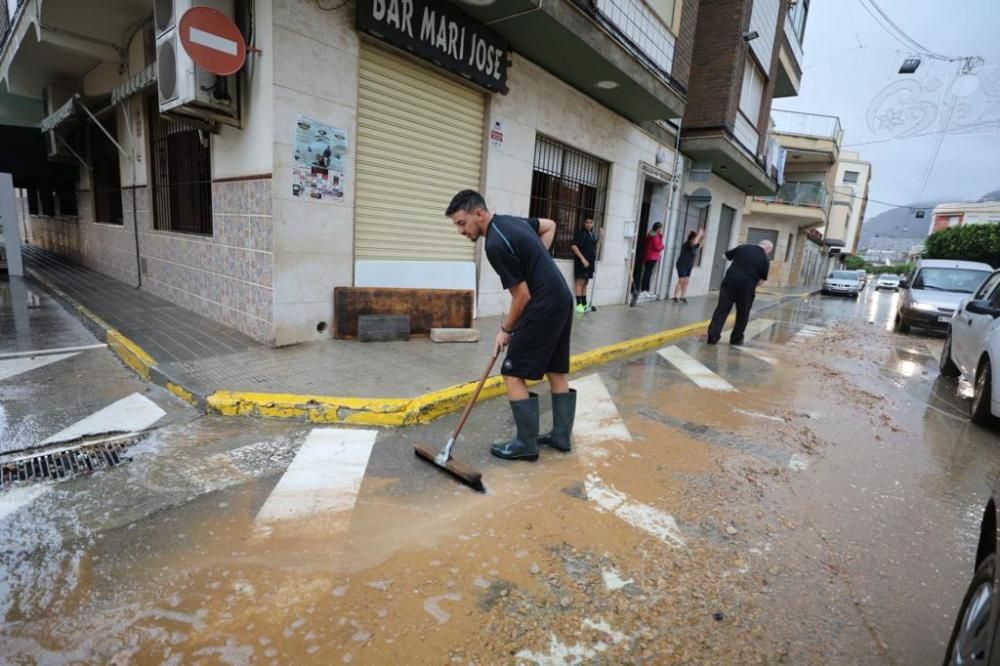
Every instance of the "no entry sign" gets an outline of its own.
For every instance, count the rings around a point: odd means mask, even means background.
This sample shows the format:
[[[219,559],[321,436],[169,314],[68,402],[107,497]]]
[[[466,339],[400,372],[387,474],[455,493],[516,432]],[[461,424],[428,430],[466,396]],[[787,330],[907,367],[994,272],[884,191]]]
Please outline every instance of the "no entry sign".
[[[184,13],[179,24],[181,44],[196,65],[209,72],[222,76],[227,76],[235,73],[241,69],[246,59],[246,45],[241,32],[232,20],[224,14],[210,7],[195,7]]]

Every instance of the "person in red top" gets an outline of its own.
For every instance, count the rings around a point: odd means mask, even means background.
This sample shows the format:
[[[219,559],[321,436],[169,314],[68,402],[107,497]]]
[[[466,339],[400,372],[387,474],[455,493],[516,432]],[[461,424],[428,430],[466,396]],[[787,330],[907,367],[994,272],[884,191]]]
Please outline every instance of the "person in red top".
[[[663,226],[661,222],[656,222],[648,234],[643,251],[643,263],[641,281],[641,292],[640,297],[652,297],[656,296],[650,290],[651,279],[657,263],[660,259],[665,246],[663,239]]]

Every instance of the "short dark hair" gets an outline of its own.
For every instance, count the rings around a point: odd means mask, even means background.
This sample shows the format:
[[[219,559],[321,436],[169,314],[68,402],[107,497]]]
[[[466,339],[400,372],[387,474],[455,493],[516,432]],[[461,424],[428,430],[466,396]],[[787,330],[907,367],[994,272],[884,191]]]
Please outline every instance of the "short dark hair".
[[[663,227],[663,224],[660,222],[656,222],[652,227],[651,231],[654,232]]]
[[[472,190],[464,190],[457,193],[451,201],[445,213],[446,216],[450,216],[459,211],[469,212],[470,213],[480,208],[488,210],[484,199],[482,195],[476,191]]]

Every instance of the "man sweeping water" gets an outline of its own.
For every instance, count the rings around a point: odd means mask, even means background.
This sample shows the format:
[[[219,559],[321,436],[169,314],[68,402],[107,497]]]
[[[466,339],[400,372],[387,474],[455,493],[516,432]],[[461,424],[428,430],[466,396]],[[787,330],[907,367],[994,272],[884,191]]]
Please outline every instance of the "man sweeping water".
[[[576,394],[568,385],[571,328],[574,308],[573,294],[549,253],[555,234],[556,223],[550,219],[524,218],[490,213],[481,194],[471,190],[464,190],[455,195],[446,212],[462,235],[474,242],[483,237],[487,257],[513,301],[496,337],[495,352],[508,351],[501,370],[516,427],[515,436],[508,441],[492,445],[491,454],[504,459],[537,460],[539,442],[568,453],[571,449],[571,435],[575,414]],[[539,380],[544,376],[548,377],[552,394],[553,428],[549,434],[539,437],[539,412],[538,395],[528,391],[526,380]]]

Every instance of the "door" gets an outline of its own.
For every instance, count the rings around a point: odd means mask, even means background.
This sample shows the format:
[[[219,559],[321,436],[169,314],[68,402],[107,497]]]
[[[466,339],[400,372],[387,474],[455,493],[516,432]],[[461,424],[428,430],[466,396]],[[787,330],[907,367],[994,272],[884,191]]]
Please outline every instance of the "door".
[[[643,258],[647,236],[650,225],[650,212],[652,193],[652,185],[646,180],[643,191],[643,196],[637,228],[632,275],[633,283],[632,291],[636,293],[640,292],[644,268]]]
[[[952,322],[952,356],[957,365],[971,378],[975,370],[984,342],[996,322],[991,316],[971,313],[965,307]],[[1000,303],[1000,270],[991,275],[966,303],[976,300],[987,300],[994,304]]]
[[[720,289],[724,277],[727,261],[724,255],[730,246],[733,224],[736,210],[723,204],[721,209],[719,229],[716,239],[715,251],[709,288],[714,291]]]

